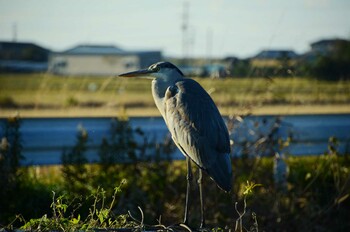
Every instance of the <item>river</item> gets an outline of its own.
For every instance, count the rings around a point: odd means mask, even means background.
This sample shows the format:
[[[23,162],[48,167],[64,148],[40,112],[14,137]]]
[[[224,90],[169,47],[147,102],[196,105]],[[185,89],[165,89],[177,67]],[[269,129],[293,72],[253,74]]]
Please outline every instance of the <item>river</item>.
[[[230,135],[232,142],[232,156],[251,155],[270,155],[274,152],[279,152],[288,155],[319,155],[327,152],[330,137],[337,137],[337,150],[341,153],[349,153],[350,147],[350,114],[331,114],[329,115],[299,115],[277,116],[248,116],[243,118],[225,119],[229,126],[231,132]],[[84,128],[88,135],[87,149],[86,156],[90,162],[98,162],[98,150],[103,138],[109,138],[111,131],[111,124],[114,119],[110,118],[22,118],[20,127],[21,141],[23,148],[22,153],[25,159],[21,161],[21,165],[44,165],[57,164],[61,163],[61,156],[64,150],[66,151],[72,148],[76,142],[79,129]],[[149,141],[155,141],[161,143],[169,134],[162,117],[138,117],[129,119],[130,126],[135,129],[140,128]],[[1,128],[0,135],[3,138],[5,129],[6,119],[0,119]],[[172,155],[172,159],[183,159],[182,155],[177,149]],[[279,141],[284,142],[285,146],[281,148]]]

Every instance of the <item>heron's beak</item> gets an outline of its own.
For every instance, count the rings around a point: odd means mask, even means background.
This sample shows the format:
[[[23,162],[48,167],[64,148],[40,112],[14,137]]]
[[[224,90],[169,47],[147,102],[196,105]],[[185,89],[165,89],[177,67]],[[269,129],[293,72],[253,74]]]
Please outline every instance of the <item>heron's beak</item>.
[[[134,71],[120,74],[117,76],[126,77],[134,77],[147,76],[152,73],[153,73],[153,71],[148,69],[140,69],[142,70]]]

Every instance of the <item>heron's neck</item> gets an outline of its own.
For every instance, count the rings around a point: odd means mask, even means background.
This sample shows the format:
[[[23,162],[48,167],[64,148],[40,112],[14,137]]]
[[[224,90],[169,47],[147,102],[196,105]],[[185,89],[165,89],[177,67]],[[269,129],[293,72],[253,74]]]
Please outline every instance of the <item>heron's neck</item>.
[[[180,78],[176,78],[169,80],[170,79],[165,80],[158,78],[159,79],[154,79],[152,82],[152,94],[156,105],[159,110],[164,117],[164,101],[165,93],[168,87],[171,86],[175,85],[175,84]]]

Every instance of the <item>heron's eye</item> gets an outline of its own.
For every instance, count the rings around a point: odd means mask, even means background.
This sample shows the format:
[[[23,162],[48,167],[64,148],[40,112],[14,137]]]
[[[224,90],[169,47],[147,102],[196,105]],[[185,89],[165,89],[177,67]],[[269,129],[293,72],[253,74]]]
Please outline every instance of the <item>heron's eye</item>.
[[[157,72],[161,69],[160,68],[159,66],[154,66],[153,68],[152,66],[152,71]]]

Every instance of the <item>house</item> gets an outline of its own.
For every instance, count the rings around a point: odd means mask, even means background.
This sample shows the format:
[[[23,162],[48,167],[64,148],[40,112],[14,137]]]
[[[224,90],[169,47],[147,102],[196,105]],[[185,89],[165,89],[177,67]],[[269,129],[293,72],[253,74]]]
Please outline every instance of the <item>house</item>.
[[[301,60],[304,62],[312,62],[314,61],[321,56],[328,56],[335,52],[336,52],[337,48],[338,48],[343,45],[350,42],[349,40],[339,39],[324,39],[311,43],[311,46],[310,44],[311,49],[309,51],[302,55]]]
[[[252,66],[255,67],[277,67],[281,65],[285,65],[292,66],[295,62],[298,57],[298,56],[294,51],[290,50],[264,50],[260,52],[256,55],[257,56],[252,57],[250,61]]]
[[[0,41],[0,71],[3,72],[46,72],[48,63],[48,58],[50,50],[37,45],[33,43],[13,42],[4,41]]]
[[[325,55],[334,52],[338,46],[342,43],[345,43],[349,41],[342,39],[325,39],[312,43],[311,44],[311,52],[316,53],[323,55]]]
[[[112,75],[136,69],[145,68],[154,63],[160,61],[162,56],[160,51],[126,51],[118,47],[111,45],[80,45],[62,52],[57,52],[50,54],[48,71],[55,74],[62,75],[89,75],[93,76]]]

